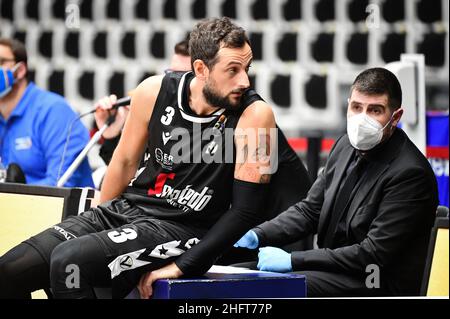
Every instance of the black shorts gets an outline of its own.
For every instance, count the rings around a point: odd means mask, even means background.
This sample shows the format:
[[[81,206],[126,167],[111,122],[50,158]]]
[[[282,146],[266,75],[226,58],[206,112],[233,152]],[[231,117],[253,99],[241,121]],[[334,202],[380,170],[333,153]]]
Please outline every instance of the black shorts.
[[[207,230],[195,228],[171,221],[156,219],[147,215],[141,210],[124,199],[117,199],[101,205],[97,208],[93,208],[77,216],[70,217],[60,223],[29,239],[24,242],[37,249],[49,265],[53,249],[58,245],[68,240],[78,240],[82,237],[89,236],[90,241],[82,240],[83,244],[100,245],[104,255],[97,255],[89,256],[94,262],[106,263],[111,273],[111,279],[119,277],[128,273],[132,274],[133,281],[138,280],[143,273],[160,268],[169,263],[197,243]]]

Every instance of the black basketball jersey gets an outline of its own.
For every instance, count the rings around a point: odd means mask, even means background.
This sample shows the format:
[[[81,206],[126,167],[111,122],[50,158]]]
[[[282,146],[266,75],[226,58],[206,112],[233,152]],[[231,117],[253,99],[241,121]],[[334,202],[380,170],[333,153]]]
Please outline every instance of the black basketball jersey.
[[[234,131],[241,115],[247,106],[258,100],[263,100],[254,90],[250,89],[243,95],[240,107],[235,110],[220,109],[207,116],[199,116],[193,113],[189,106],[189,85],[194,76],[192,72],[171,72],[163,78],[161,86],[148,127],[149,138],[145,155],[135,176],[123,196],[134,203],[148,214],[163,219],[172,219],[180,222],[187,221],[200,226],[211,225],[230,207],[235,164]],[[289,146],[280,129],[278,135],[278,168],[286,172],[284,176],[295,175],[299,168],[306,175],[303,165],[295,153]],[[271,187],[274,191],[283,193],[282,186],[277,181],[277,187]],[[309,186],[309,181],[305,180],[305,186]]]
[[[199,116],[193,113],[188,105],[189,85],[194,76],[192,72],[183,73],[179,72],[173,72],[168,74],[163,78],[161,88],[157,98],[149,124],[148,131],[149,136],[146,153],[140,167],[123,196],[133,202],[147,213],[165,219],[170,219],[195,221],[202,224],[207,224],[218,219],[222,213],[228,209],[230,205],[234,170],[234,143],[232,131],[227,132],[227,128],[235,129],[241,113],[241,108],[236,111],[220,109],[207,116]]]

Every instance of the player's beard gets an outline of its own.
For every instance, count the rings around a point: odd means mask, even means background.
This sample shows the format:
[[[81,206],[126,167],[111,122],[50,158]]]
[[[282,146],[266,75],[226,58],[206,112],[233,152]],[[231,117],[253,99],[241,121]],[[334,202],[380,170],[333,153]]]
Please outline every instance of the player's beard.
[[[240,104],[242,96],[235,102],[232,101],[229,95],[222,96],[210,83],[212,81],[208,81],[203,88],[202,92],[208,104],[212,105],[211,106],[223,108],[231,110],[236,110]],[[230,93],[243,93],[243,91],[233,91]]]

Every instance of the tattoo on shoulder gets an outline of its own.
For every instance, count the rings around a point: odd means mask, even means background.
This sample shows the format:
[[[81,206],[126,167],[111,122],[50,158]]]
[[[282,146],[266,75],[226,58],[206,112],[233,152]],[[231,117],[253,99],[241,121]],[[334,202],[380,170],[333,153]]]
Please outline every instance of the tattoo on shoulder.
[[[263,172],[267,172],[267,166],[270,166],[270,151],[271,147],[270,142],[270,134],[259,134],[258,143],[249,146],[248,138],[242,139],[238,151],[238,156],[236,157],[235,172],[235,176],[241,179],[251,181],[258,183],[269,183],[271,175],[262,173]]]
[[[252,158],[255,162],[264,163],[269,163],[270,159],[270,135],[268,134],[260,134],[259,137],[258,141],[258,145],[256,149],[253,154],[253,158]]]

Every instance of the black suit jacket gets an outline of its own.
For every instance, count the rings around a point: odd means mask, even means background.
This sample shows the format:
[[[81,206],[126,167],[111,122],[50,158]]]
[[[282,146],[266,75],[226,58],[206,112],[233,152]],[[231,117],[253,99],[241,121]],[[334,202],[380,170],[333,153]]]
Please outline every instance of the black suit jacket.
[[[346,218],[346,245],[335,249],[323,248],[324,235],[327,231],[327,221],[333,212],[333,202],[346,167],[355,151],[345,134],[336,142],[331,151],[325,167],[311,188],[306,199],[294,205],[274,219],[261,225],[254,229],[260,240],[260,246],[282,245],[312,233],[318,232],[318,245],[320,249],[292,252],[293,270],[315,270],[354,274],[363,278],[370,274],[365,272],[368,265],[374,264],[379,266],[381,286],[391,294],[398,295],[415,295],[419,293],[426,256],[430,232],[435,216],[438,200],[436,180],[433,172],[427,160],[401,129],[396,129],[391,138],[366,154],[369,162],[359,188],[350,204]]]

